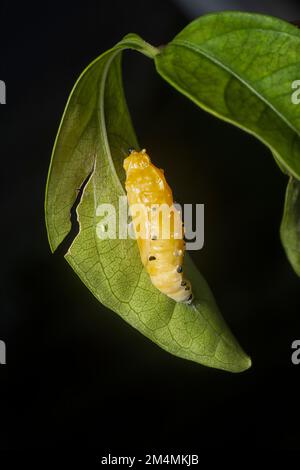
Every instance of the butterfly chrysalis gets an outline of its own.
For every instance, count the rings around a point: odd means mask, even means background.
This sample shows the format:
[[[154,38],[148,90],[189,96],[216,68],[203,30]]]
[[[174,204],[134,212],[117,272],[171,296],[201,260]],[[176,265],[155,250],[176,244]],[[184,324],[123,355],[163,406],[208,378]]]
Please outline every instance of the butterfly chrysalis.
[[[172,192],[166,181],[163,170],[154,166],[145,150],[138,151],[129,148],[130,154],[124,161],[124,168],[126,172],[126,180],[125,184],[130,211],[137,206],[144,209],[132,214],[132,221],[142,261],[149,275],[154,286],[162,292],[177,302],[184,302],[191,303],[193,299],[190,282],[183,277],[183,261],[185,249],[184,230],[180,213],[174,205]]]

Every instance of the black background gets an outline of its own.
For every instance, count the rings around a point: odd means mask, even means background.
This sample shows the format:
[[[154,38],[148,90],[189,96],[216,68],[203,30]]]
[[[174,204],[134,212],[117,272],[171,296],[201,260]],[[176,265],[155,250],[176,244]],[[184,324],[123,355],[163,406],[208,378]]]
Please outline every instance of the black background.
[[[175,91],[156,74],[151,60],[133,52],[125,53],[124,76],[127,97],[140,143],[164,169],[177,201],[205,203],[205,248],[192,256],[210,284],[224,317],[253,361],[253,368],[241,374],[232,374],[208,368],[168,355],[97,302],[64,260],[67,243],[51,256],[45,229],[43,207],[44,190],[52,146],[66,100],[75,80],[86,65],[129,32],[135,32],[154,45],[165,44],[190,21],[172,0],[146,2],[109,0],[105,1],[62,3],[55,1],[39,5],[1,1],[0,78],[7,84],[7,104],[0,107],[1,199],[1,291],[0,338],[7,343],[7,365],[0,367],[0,449],[93,449],[100,455],[112,451],[130,454],[139,451],[200,451],[208,448],[221,449],[298,449],[300,444],[298,390],[300,367],[291,363],[291,342],[300,337],[300,282],[289,266],[279,240],[279,227],[287,178],[280,172],[267,149],[252,137],[204,112]]]

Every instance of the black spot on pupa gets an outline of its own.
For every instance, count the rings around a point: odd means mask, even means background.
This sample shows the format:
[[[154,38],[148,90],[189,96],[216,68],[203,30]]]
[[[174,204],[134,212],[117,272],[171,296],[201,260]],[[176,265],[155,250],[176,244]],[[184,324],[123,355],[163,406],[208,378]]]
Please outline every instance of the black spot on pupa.
[[[154,256],[150,256],[149,258],[149,262],[150,261],[156,260],[156,257]]]
[[[190,295],[187,300],[188,303],[192,303],[191,302],[193,298],[193,294],[190,294]]]
[[[186,287],[185,288],[186,291],[190,290],[190,287],[188,286]]]
[[[177,268],[177,272],[180,273],[182,273],[183,269],[182,266],[178,266]]]
[[[181,284],[181,286],[186,286],[186,281],[182,281]]]

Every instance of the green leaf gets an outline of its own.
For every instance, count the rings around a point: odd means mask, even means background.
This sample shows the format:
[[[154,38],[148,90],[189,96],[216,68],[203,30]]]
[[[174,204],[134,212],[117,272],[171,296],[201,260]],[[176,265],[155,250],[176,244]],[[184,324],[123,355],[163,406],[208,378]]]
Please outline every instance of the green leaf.
[[[300,182],[292,177],[291,177],[287,186],[283,217],[280,229],[281,240],[291,265],[296,273],[300,276]]]
[[[292,82],[300,78],[300,32],[296,27],[276,18],[257,14],[234,12],[224,12],[201,17],[190,24],[181,32],[154,58],[158,72],[174,87],[204,109],[218,117],[235,125],[254,135],[269,147],[281,168],[300,179],[300,107],[292,103]]]
[[[128,155],[128,148],[138,146],[127,108],[123,92],[120,65],[121,51],[126,48],[133,48],[153,58],[159,51],[134,35],[129,35],[115,47],[98,58],[85,70],[76,83],[67,104],[55,143],[49,172],[45,206],[48,235],[51,248],[55,250],[70,230],[70,210],[77,194],[77,189],[89,175],[88,182],[84,188],[77,212],[80,230],[69,249],[66,258],[76,273],[101,303],[120,315],[127,322],[168,352],[206,365],[234,372],[242,371],[250,367],[251,361],[242,350],[226,326],[219,312],[208,286],[189,258],[185,260],[187,275],[192,282],[196,301],[191,306],[176,303],[158,291],[152,284],[141,262],[136,241],[131,239],[102,240],[97,237],[96,228],[99,221],[95,211],[100,203],[114,203],[117,211],[119,196],[124,196],[124,181],[125,173],[122,167],[124,157]]]

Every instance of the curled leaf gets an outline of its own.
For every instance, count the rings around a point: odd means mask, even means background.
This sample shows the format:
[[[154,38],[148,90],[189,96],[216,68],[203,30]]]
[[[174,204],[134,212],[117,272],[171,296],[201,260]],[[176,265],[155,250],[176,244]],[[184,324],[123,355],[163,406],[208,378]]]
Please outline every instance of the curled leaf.
[[[252,364],[230,332],[220,314],[208,286],[191,261],[186,259],[186,271],[193,284],[195,300],[192,306],[177,303],[158,291],[152,284],[141,262],[136,241],[131,239],[100,239],[97,235],[98,216],[96,207],[105,203],[114,204],[117,214],[120,195],[125,196],[123,161],[130,147],[139,148],[131,122],[123,92],[120,63],[122,49],[133,48],[153,58],[159,52],[135,35],[129,35],[115,47],[100,56],[85,70],[76,83],[68,101],[56,139],[49,171],[45,205],[47,229],[50,245],[53,251],[59,245],[71,228],[70,211],[76,197],[78,188],[89,175],[88,180],[77,208],[79,232],[66,254],[66,259],[83,282],[101,303],[118,314],[131,325],[165,350],[175,355],[209,366],[235,372],[247,369]]]

